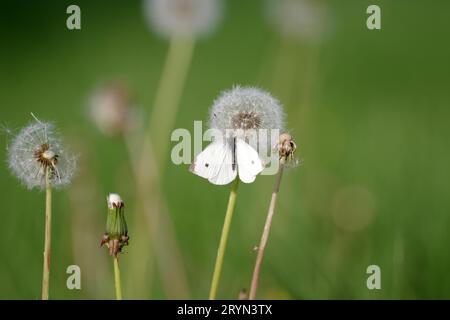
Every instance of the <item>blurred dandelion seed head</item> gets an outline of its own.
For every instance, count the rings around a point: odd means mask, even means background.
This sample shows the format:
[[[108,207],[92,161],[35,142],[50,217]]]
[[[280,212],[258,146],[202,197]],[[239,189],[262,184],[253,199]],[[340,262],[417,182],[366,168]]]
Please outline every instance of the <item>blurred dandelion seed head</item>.
[[[76,169],[76,158],[69,152],[64,147],[59,138],[55,133],[54,127],[51,123],[35,120],[27,126],[22,129],[13,139],[11,143],[8,147],[8,165],[13,174],[29,189],[36,187],[41,189],[45,189],[45,176],[47,167],[51,171],[50,180],[53,187],[61,187],[70,184]]]
[[[284,115],[282,107],[279,101],[274,98],[268,93],[257,88],[237,86],[230,90],[223,92],[214,102],[210,112],[210,127],[221,131],[227,138],[234,137],[238,137],[244,139],[248,139],[250,134],[253,134],[255,130],[264,129],[269,130],[274,129],[283,130]]]
[[[277,30],[284,36],[300,40],[313,41],[319,40],[324,32],[325,27],[326,11],[324,6],[320,1],[314,0],[267,0],[266,10],[268,18]]]
[[[160,35],[167,38],[176,37],[187,38],[205,36],[211,33],[217,25],[222,15],[222,3],[218,0],[144,0],[144,12],[147,20],[151,27]]]
[[[122,85],[114,84],[97,89],[92,96],[89,107],[90,117],[102,133],[108,136],[117,136],[125,134],[133,127],[137,125],[136,115],[134,111],[131,95],[128,89]]]

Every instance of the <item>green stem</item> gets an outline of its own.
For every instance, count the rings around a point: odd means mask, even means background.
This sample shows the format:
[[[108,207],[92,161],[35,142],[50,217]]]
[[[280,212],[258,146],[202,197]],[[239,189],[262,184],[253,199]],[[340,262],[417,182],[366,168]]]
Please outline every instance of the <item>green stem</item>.
[[[276,203],[278,195],[283,172],[284,165],[281,161],[279,170],[277,174],[276,180],[272,194],[271,200],[264,228],[258,249],[258,251],[251,284],[249,295],[249,300],[253,300],[256,298],[256,294],[259,280],[261,266],[269,236],[270,230],[272,223],[273,216],[275,212]]]
[[[176,37],[171,40],[169,49],[155,98],[147,129],[146,139],[153,137],[153,141],[158,168],[164,168],[164,164],[166,159],[170,138],[170,134],[175,122],[181,97],[183,92],[195,45],[195,40],[188,38],[178,38]]]
[[[150,229],[151,244],[154,250],[157,265],[160,272],[165,292],[170,297],[178,297],[186,299],[189,295],[189,290],[181,254],[164,197],[159,188],[159,177],[163,175],[163,171],[170,144],[170,136],[177,116],[180,99],[182,95],[193,54],[195,45],[195,39],[180,38],[174,37],[171,41],[156,93],[153,105],[145,131],[142,143],[135,144],[135,140],[141,142],[137,137],[127,137],[126,142],[137,185],[137,192],[143,215],[135,220],[139,228],[145,228],[147,224]],[[139,285],[148,284],[150,275],[147,268],[139,268],[132,276],[140,280]],[[150,261],[150,250],[145,250],[143,254],[135,257],[140,261],[130,265],[140,267],[142,261]]]
[[[190,295],[183,258],[177,240],[166,200],[160,188],[160,178],[161,172],[157,167],[156,156],[149,138],[145,138],[140,158],[134,158],[139,152],[138,146],[134,145],[133,141],[139,140],[130,136],[126,141],[131,164],[136,184],[136,194],[139,201],[141,215],[135,215],[135,228],[142,235],[146,236],[150,235],[150,242],[154,255],[154,259],[160,274],[164,291],[169,298],[188,299]],[[141,291],[146,292],[152,275],[148,267],[143,267],[143,261],[149,261],[153,259],[151,250],[147,248],[138,255],[129,255],[137,261],[130,264],[134,269],[132,275],[133,279],[139,279],[138,284],[143,287]],[[137,293],[135,282],[132,292]],[[149,241],[135,241],[135,243],[146,243]]]
[[[42,290],[42,300],[49,300],[49,278],[50,270],[51,248],[51,219],[52,209],[51,205],[52,199],[52,192],[50,180],[50,176],[51,172],[50,168],[47,168],[45,177],[46,185],[46,195],[45,218],[45,234],[44,251],[43,255],[44,259],[43,264]]]
[[[115,282],[116,300],[122,300],[122,293],[121,286],[120,271],[117,256],[114,256],[114,270],[115,278],[114,276]]]
[[[213,276],[209,296],[209,300],[215,300],[217,295],[218,286],[220,279],[224,256],[228,238],[230,227],[235,205],[238,186],[239,178],[236,178],[232,184],[229,199],[223,227],[219,246],[217,254]]]

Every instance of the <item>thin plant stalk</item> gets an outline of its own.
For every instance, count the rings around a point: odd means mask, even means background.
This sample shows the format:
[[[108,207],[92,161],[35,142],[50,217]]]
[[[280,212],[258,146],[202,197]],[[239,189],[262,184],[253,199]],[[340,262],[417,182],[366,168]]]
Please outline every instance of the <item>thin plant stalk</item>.
[[[117,256],[114,256],[114,278],[115,284],[116,300],[122,300],[122,294],[121,283],[120,270]]]
[[[253,300],[256,298],[256,294],[260,275],[260,271],[264,255],[268,240],[274,214],[275,213],[276,203],[278,195],[284,167],[284,162],[285,161],[281,160],[274,187],[272,194],[268,212],[262,235],[259,246],[257,252],[257,256],[252,278],[249,295],[249,300]]]
[[[45,176],[46,188],[46,195],[45,218],[45,234],[43,260],[43,266],[42,289],[42,300],[49,300],[49,280],[50,270],[51,248],[51,230],[52,200],[52,190],[50,181],[51,169],[47,167]]]
[[[181,38],[175,37],[171,39],[169,48],[156,94],[152,111],[150,115],[149,124],[147,131],[146,138],[151,137],[159,137],[159,139],[153,140],[158,168],[162,168],[165,161],[170,139],[170,132],[173,128],[178,110],[179,104],[184,88],[187,76],[191,62],[196,41],[192,38]]]
[[[209,296],[209,300],[215,300],[217,295],[218,287],[220,279],[227,242],[231,223],[235,205],[239,180],[237,177],[232,184],[228,203],[225,218],[218,250],[215,265],[211,286]]]
[[[158,172],[153,149],[150,139],[145,139],[142,149],[142,153],[141,158],[136,158],[135,155],[139,149],[133,134],[125,137],[125,142],[128,152],[132,169],[136,182],[137,195],[143,215],[135,219],[136,227],[140,229],[147,228],[150,230],[150,242],[155,255],[156,264],[161,275],[162,284],[166,293],[169,298],[188,299],[190,295],[182,255],[180,251],[166,201],[159,187],[159,172]],[[140,263],[151,260],[149,249],[144,253],[138,256]],[[149,274],[146,269],[140,268],[138,272],[142,272],[139,276],[146,278]]]
[[[134,138],[129,136],[125,138],[137,186],[137,193],[140,205],[144,214],[144,223],[137,224],[150,227],[151,240],[165,291],[169,297],[174,297],[187,299],[189,295],[187,280],[183,267],[182,258],[175,236],[174,228],[170,220],[166,203],[159,187],[159,177],[162,173],[169,143],[170,131],[173,127],[183,89],[192,58],[195,42],[193,38],[180,38],[174,37],[171,41],[155,97],[153,108],[150,114],[149,122],[144,133],[144,138],[141,145],[135,147]],[[139,259],[150,260],[149,251],[146,251],[145,256]],[[143,278],[148,274],[145,269],[140,268]],[[162,210],[166,211],[164,213],[158,212]]]

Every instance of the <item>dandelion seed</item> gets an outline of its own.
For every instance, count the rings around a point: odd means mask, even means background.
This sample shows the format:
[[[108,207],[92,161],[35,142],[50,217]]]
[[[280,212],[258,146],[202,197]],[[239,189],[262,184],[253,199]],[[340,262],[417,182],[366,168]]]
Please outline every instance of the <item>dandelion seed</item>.
[[[186,38],[202,36],[206,36],[214,30],[220,19],[222,10],[222,3],[218,0],[144,0],[144,11],[147,19],[150,25],[156,32],[164,37],[177,37]]]
[[[26,186],[30,189],[37,187],[44,190],[46,184],[45,177],[47,168],[50,172],[49,180],[52,187],[60,187],[70,184],[76,169],[76,158],[65,149],[60,139],[56,136],[53,124],[36,119],[20,131],[18,135],[14,138],[8,148],[8,161],[9,167],[14,175]]]

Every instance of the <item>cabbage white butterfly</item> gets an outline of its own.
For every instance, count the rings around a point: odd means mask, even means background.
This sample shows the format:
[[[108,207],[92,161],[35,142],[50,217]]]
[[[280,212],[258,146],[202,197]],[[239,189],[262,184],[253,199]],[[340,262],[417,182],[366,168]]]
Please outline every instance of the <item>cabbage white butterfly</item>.
[[[256,150],[239,137],[224,141],[214,141],[203,150],[195,159],[190,168],[190,171],[197,175],[207,179],[210,182],[217,185],[224,185],[231,182],[239,175],[240,180],[246,183],[250,183],[254,181],[256,177],[264,168],[263,163]]]

